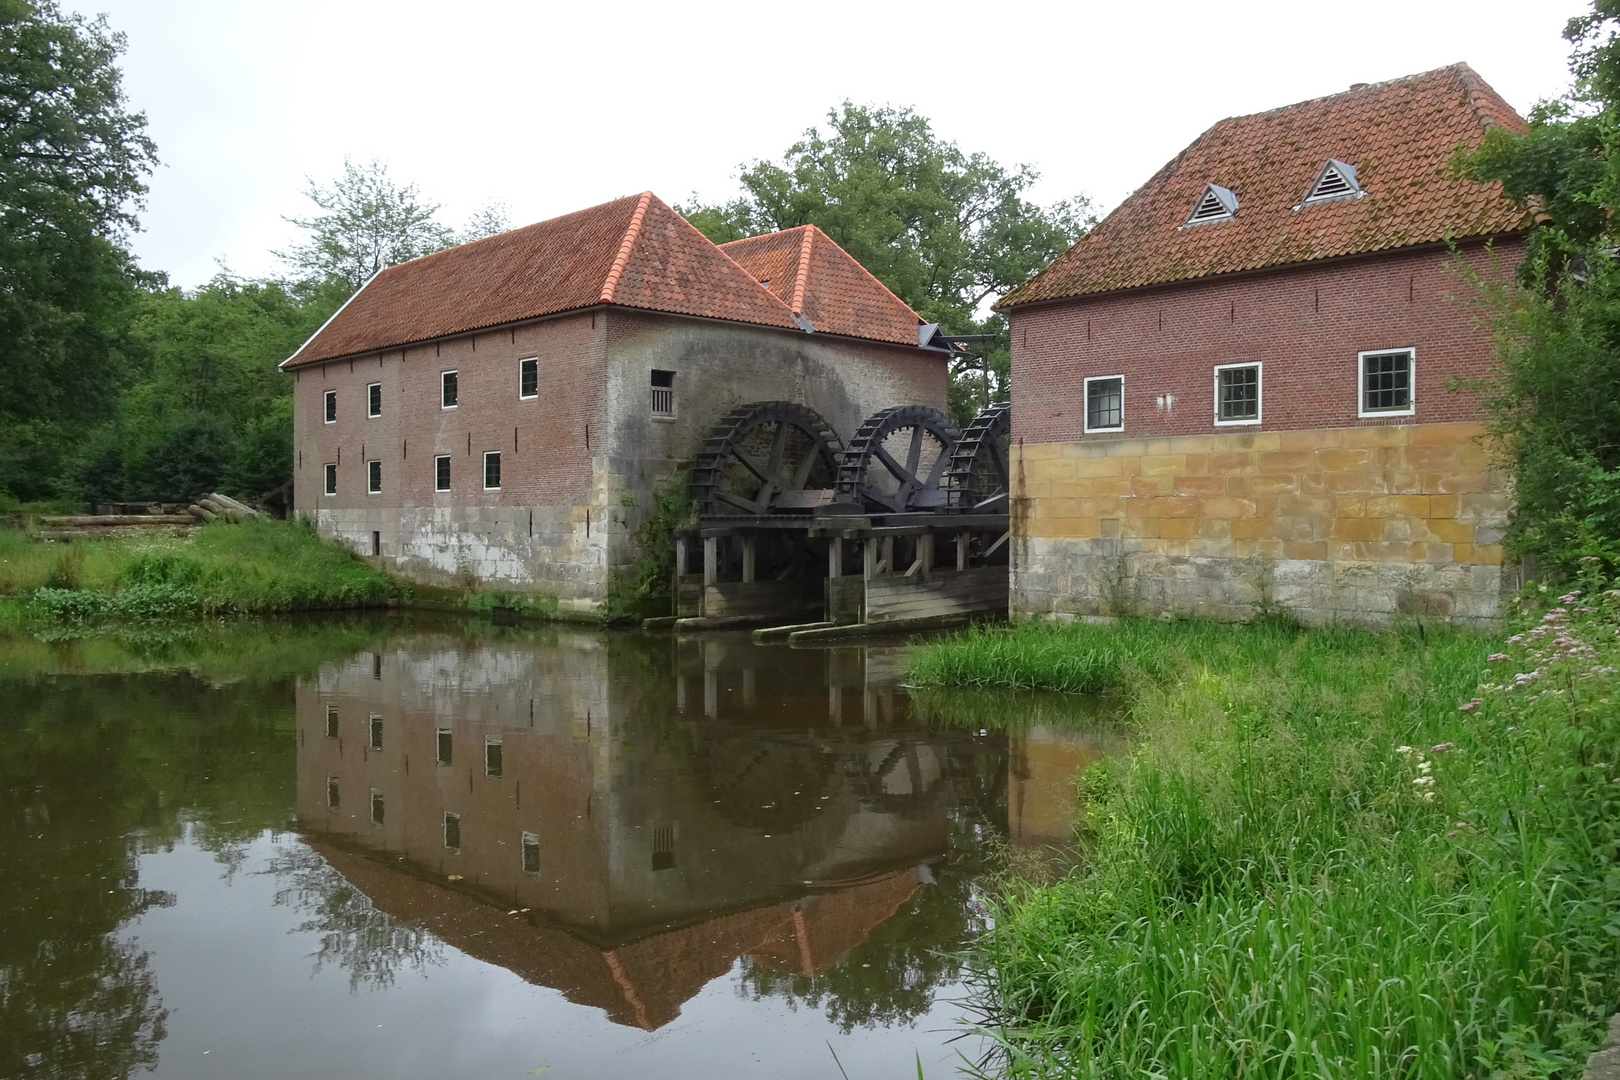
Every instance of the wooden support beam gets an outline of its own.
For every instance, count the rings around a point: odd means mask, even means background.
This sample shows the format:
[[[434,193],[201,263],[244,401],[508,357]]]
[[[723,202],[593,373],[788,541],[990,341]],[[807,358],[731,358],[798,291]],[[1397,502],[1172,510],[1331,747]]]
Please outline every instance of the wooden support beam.
[[[756,537],[750,533],[741,537],[742,557],[742,576],[741,580],[745,583],[752,583],[755,579],[756,553]]]
[[[880,572],[892,572],[895,567],[894,549],[895,537],[886,535],[881,541],[882,549],[880,564]]]
[[[956,533],[956,553],[957,571],[963,571],[967,569],[969,548],[970,548],[970,533],[964,531]]]
[[[863,575],[865,580],[869,581],[878,574],[878,541],[868,538],[863,541]]]
[[[719,538],[714,536],[705,536],[703,540],[703,557],[704,561],[703,574],[704,586],[711,586],[717,583],[718,577],[718,544]]]
[[[987,550],[986,555],[987,559],[991,555],[1010,539],[1010,530],[1002,533],[992,546]]]
[[[834,536],[828,538],[828,577],[833,580],[842,576],[843,550],[843,541],[841,537]]]

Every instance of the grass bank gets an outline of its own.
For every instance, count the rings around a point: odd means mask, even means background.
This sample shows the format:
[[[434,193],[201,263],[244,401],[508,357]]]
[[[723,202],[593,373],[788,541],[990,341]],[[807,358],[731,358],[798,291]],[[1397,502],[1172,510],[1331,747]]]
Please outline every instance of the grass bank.
[[[392,578],[356,559],[347,548],[322,540],[300,523],[262,520],[237,524],[213,523],[183,537],[160,535],[42,545],[18,530],[0,530],[0,625],[36,622],[50,624],[169,619],[211,615],[256,614],[380,606],[401,597],[402,589]]]
[[[925,685],[1032,685],[1116,691],[1126,697],[1134,750],[1082,774],[1090,805],[1080,838],[1087,868],[1051,886],[1013,884],[993,902],[996,916],[974,959],[980,1003],[1012,1076],[1143,1077],[1576,1077],[1620,997],[1620,709],[1616,709],[1620,592],[1589,599],[1573,594],[1509,645],[1463,634],[1142,622],[981,632],[921,648],[911,678]]]

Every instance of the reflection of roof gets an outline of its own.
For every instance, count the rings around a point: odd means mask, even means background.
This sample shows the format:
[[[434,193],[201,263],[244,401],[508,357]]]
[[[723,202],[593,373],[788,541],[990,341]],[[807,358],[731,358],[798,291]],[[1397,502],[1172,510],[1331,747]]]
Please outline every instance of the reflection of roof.
[[[790,311],[689,223],[649,191],[461,245],[383,269],[287,361],[287,367],[390,348],[602,304],[796,329]]]
[[[1004,297],[1000,308],[1352,254],[1361,254],[1456,238],[1488,236],[1523,228],[1527,212],[1504,197],[1499,184],[1481,184],[1453,174],[1449,162],[1457,149],[1478,147],[1492,125],[1523,132],[1526,123],[1465,63],[1260,113],[1223,120],[1211,127],[1042,272]],[[1365,195],[1301,206],[1305,194],[1330,158],[1352,165]],[[1183,227],[1210,183],[1236,193],[1237,211],[1228,220]]]
[[[817,331],[917,345],[921,317],[814,224],[743,239],[721,245],[721,249],[796,315],[808,319]]]
[[[477,959],[503,967],[529,982],[558,989],[571,1002],[603,1009],[614,1023],[654,1030],[678,1017],[682,1005],[711,981],[727,973],[738,956],[752,955],[767,965],[814,975],[828,970],[904,904],[919,884],[913,867],[895,870],[842,890],[721,915],[605,950],[557,927],[537,925],[458,890],[377,861],[324,838],[305,834],[302,839],[380,910],[399,921],[425,929],[449,945]]]

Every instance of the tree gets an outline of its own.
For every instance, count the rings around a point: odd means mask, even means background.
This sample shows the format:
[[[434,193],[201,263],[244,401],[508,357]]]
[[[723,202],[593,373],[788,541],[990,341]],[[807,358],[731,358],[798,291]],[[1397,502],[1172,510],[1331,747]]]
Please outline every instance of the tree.
[[[984,310],[986,303],[1027,279],[1068,247],[1091,224],[1089,200],[1079,197],[1042,207],[1025,198],[1039,175],[1031,165],[1005,167],[981,152],[968,153],[935,134],[929,121],[908,108],[857,106],[847,101],[828,112],[826,130],[812,126],[777,162],[755,161],[740,172],[741,195],[719,206],[694,201],[679,210],[715,243],[812,223],[822,229],[922,316],[952,334],[987,334],[990,338],[953,366],[953,405],[969,413],[986,398],[1006,394],[1006,333],[1004,320]]]
[[[382,269],[448,247],[455,241],[453,232],[437,220],[438,204],[426,202],[415,184],[397,185],[388,175],[388,166],[377,160],[360,166],[345,158],[342,176],[325,188],[306,178],[306,195],[322,213],[310,217],[286,219],[311,234],[306,242],[278,255],[307,280],[338,282],[351,294]]]
[[[1581,558],[1598,557],[1620,570],[1620,400],[1610,389],[1620,385],[1620,269],[1615,258],[1620,236],[1612,215],[1620,200],[1620,1],[1597,0],[1590,12],[1570,20],[1564,34],[1572,44],[1573,89],[1564,99],[1541,103],[1532,111],[1528,134],[1492,128],[1479,151],[1460,160],[1458,165],[1477,180],[1501,182],[1507,194],[1539,210],[1514,287],[1493,290],[1500,370],[1483,384],[1497,446],[1514,473],[1516,507],[1506,540],[1516,554],[1537,556],[1554,572],[1572,572]]]
[[[145,190],[143,179],[157,159],[142,114],[127,110],[116,60],[126,44],[123,36],[110,31],[105,19],[62,14],[54,0],[0,0],[0,375],[0,487],[27,495],[45,495],[70,429],[61,425],[103,415],[110,409],[129,359],[128,316],[137,300],[136,284],[142,280],[124,247]]]

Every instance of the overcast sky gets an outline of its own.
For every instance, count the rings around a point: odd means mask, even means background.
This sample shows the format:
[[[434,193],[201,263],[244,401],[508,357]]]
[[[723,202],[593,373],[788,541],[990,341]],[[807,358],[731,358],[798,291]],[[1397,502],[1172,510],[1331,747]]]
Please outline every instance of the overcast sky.
[[[209,278],[220,260],[249,276],[279,271],[271,252],[295,238],[283,216],[304,213],[303,178],[332,179],[345,156],[384,159],[397,179],[417,182],[454,226],[491,199],[509,204],[513,224],[524,224],[649,188],[668,201],[729,196],[740,164],[779,153],[840,100],[913,106],[964,148],[1039,167],[1041,202],[1083,192],[1108,209],[1214,121],[1466,60],[1520,112],[1567,87],[1567,46],[1559,34],[1575,0],[1361,0],[1326,5],[1297,2],[922,4],[862,2],[653,4],[319,0],[63,0],[85,14],[105,13],[130,42],[124,65],[129,101],[146,113],[161,159],[135,248],[143,265],[189,287]]]

